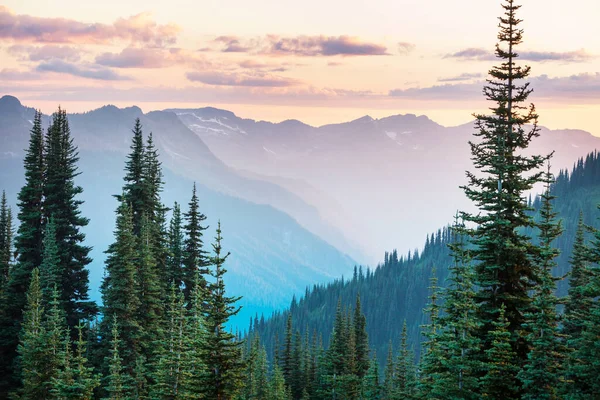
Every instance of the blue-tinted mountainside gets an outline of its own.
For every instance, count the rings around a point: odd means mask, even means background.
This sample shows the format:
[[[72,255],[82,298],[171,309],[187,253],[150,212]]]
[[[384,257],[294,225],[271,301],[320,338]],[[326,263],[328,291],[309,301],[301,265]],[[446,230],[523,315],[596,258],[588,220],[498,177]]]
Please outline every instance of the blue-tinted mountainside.
[[[99,300],[98,286],[103,275],[104,251],[113,240],[114,214],[117,204],[112,195],[121,193],[124,163],[131,139],[131,131],[135,118],[140,118],[146,133],[151,131],[158,144],[165,170],[163,201],[169,207],[176,199],[186,211],[194,179],[199,182],[198,193],[202,212],[208,215],[208,224],[215,228],[218,218],[222,223],[225,237],[224,246],[233,253],[228,262],[228,289],[233,293],[244,296],[241,304],[244,308],[238,319],[244,321],[258,310],[269,312],[286,304],[294,293],[301,293],[304,287],[316,281],[324,282],[351,270],[355,261],[300,225],[295,218],[277,208],[282,205],[318,219],[314,209],[299,198],[274,184],[237,175],[212,154],[202,141],[185,127],[174,114],[159,112],[144,114],[136,107],[124,109],[108,106],[88,113],[69,115],[72,134],[80,150],[79,168],[82,173],[76,180],[84,188],[82,213],[91,220],[85,231],[87,235],[86,244],[93,246],[90,280],[93,299]],[[0,188],[4,188],[14,208],[17,192],[24,182],[22,160],[35,110],[23,106],[13,97],[5,96],[0,101]],[[215,232],[212,228],[207,231],[206,243],[211,242]],[[254,195],[253,202],[246,198]],[[45,116],[44,126],[49,122]]]

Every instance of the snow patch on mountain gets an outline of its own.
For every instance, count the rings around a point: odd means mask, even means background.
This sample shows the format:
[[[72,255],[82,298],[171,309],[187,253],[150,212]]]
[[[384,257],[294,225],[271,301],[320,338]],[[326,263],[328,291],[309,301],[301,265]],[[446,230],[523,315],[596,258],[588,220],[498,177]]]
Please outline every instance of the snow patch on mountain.
[[[384,131],[384,132],[390,139],[395,140],[397,138],[398,134],[396,132],[388,131]]]
[[[201,122],[208,123],[216,124],[231,131],[238,132],[247,136],[247,132],[242,129],[238,126],[234,126],[223,123],[220,119],[214,118],[216,117],[206,119],[199,116],[194,113],[177,113],[177,115],[190,115],[194,117]],[[200,127],[201,125],[196,124],[192,124],[192,126],[196,126]],[[226,120],[227,120],[227,117],[221,117]],[[217,131],[216,129],[212,128],[210,129]],[[221,131],[226,134],[222,129]]]
[[[271,154],[276,155],[277,153],[269,149],[264,146],[263,145],[263,149],[267,152]]]

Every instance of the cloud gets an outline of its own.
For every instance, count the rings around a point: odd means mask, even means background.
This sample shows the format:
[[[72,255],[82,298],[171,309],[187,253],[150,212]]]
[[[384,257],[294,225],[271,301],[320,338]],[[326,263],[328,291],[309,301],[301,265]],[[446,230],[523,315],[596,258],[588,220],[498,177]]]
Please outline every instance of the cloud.
[[[466,81],[474,79],[478,79],[483,78],[484,75],[481,73],[463,73],[459,75],[451,77],[441,78],[438,79],[438,82],[453,82]]]
[[[144,13],[135,15],[128,18],[119,18],[113,24],[87,23],[65,18],[46,18],[14,13],[6,7],[0,5],[0,38],[22,42],[104,44],[116,41],[128,41],[136,43],[144,43],[156,46],[162,46],[175,43],[177,35],[181,29],[175,24],[160,25],[152,20],[150,14]]]
[[[407,55],[414,51],[416,47],[416,45],[412,43],[406,42],[399,42],[398,45],[398,53],[402,55]]]
[[[343,65],[343,63],[339,62],[329,62],[328,61],[327,66],[334,67],[335,67]]]
[[[209,85],[222,86],[233,86],[256,87],[285,87],[292,86],[298,83],[297,81],[290,79],[279,77],[264,75],[250,75],[214,72],[190,72],[185,75],[190,81],[199,82]]]
[[[538,62],[542,62],[557,61],[567,63],[571,63],[586,62],[596,57],[588,53],[583,49],[567,52],[531,51],[517,51],[520,60],[524,60]],[[453,58],[465,61],[468,60],[480,61],[497,60],[496,54],[481,48],[468,48],[457,52],[445,55],[444,58]]]
[[[241,43],[241,39],[235,36],[219,36],[213,41],[220,43],[222,43],[225,47],[220,51],[225,52],[247,52],[251,50],[251,46],[243,46]]]
[[[529,99],[534,102],[541,99],[555,103],[573,105],[595,103],[600,101],[600,73],[585,73],[568,76],[558,77],[551,77],[544,75],[533,77],[528,80],[534,91]],[[424,100],[471,101],[484,98],[482,92],[484,81],[478,81],[469,83],[444,84],[421,88],[396,89],[388,92],[389,96],[416,100]]]
[[[28,60],[31,61],[45,61],[53,59],[58,59],[68,61],[80,61],[82,50],[74,47],[63,45],[50,45],[38,46],[18,44],[9,47],[7,50],[9,54],[16,56],[22,61]]]
[[[355,37],[347,36],[310,36],[282,37],[275,35],[267,35],[266,37],[244,40],[236,36],[221,36],[213,40],[223,45],[220,51],[225,52],[239,52],[250,53],[252,52],[265,55],[290,55],[311,57],[316,56],[357,56],[380,55],[388,55],[387,48],[382,45],[372,43],[364,42]]]
[[[0,72],[0,80],[13,81],[26,81],[37,80],[41,79],[40,74],[34,72],[28,71],[23,71],[12,69],[2,69]]]
[[[52,60],[40,63],[36,68],[36,71],[41,72],[51,72],[65,74],[85,78],[99,80],[110,81],[129,80],[130,78],[121,75],[107,68],[91,65],[93,66],[80,66],[60,60]]]
[[[95,60],[97,64],[110,67],[121,68],[164,68],[182,64],[192,64],[198,67],[202,65],[205,66],[209,63],[203,58],[196,54],[180,48],[143,48],[129,47],[124,49],[119,53],[104,53],[97,56]]]

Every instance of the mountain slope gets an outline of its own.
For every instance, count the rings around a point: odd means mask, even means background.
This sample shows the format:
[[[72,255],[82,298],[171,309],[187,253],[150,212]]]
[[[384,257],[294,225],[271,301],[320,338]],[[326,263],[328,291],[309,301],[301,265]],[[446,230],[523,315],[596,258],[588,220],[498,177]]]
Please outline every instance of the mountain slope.
[[[191,193],[192,179],[200,181],[199,190],[201,209],[209,218],[208,223],[214,227],[218,218],[222,221],[226,246],[233,254],[228,262],[230,291],[245,296],[242,304],[246,307],[239,318],[244,321],[257,310],[268,311],[284,305],[294,293],[301,293],[304,287],[316,280],[323,282],[350,270],[356,262],[298,224],[296,220],[269,204],[259,204],[233,196],[231,188],[241,187],[240,191],[256,191],[261,195],[284,197],[287,192],[274,184],[238,176],[215,157],[206,146],[185,127],[174,114],[161,112],[144,114],[137,108],[120,109],[109,106],[88,113],[69,115],[73,137],[80,150],[80,175],[76,181],[84,188],[82,212],[92,220],[86,230],[87,238],[86,243],[93,246],[94,263],[90,266],[92,295],[95,300],[100,299],[97,289],[103,273],[104,251],[112,240],[114,213],[117,205],[112,195],[121,192],[124,163],[131,139],[130,130],[136,116],[141,119],[145,132],[153,131],[165,169],[165,189],[162,200],[169,206],[176,200],[186,209]],[[17,192],[24,182],[22,160],[29,136],[34,110],[23,106],[14,98],[4,97],[0,99],[0,188],[4,188],[14,205]],[[288,193],[288,199],[309,214],[312,208],[297,197]],[[215,233],[212,229],[207,232],[206,243],[210,242]],[[43,124],[49,123],[46,115]]]

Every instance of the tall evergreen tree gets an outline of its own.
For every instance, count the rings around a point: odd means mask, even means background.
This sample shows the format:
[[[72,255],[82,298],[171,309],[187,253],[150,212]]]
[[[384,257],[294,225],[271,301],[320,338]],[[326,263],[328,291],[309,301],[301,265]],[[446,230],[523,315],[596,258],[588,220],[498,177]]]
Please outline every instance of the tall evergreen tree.
[[[21,371],[22,389],[16,397],[26,400],[35,400],[47,398],[48,394],[48,372],[46,368],[46,330],[43,322],[44,314],[44,310],[42,302],[42,293],[40,285],[39,269],[34,268],[29,288],[27,292],[27,304],[24,313],[22,329],[18,351],[18,363]]]
[[[558,389],[565,352],[562,342],[564,338],[559,334],[558,317],[556,309],[558,301],[555,295],[556,285],[552,272],[556,265],[555,258],[559,255],[559,251],[554,247],[554,243],[562,232],[561,222],[556,222],[557,213],[554,211],[552,202],[556,198],[550,193],[551,185],[554,181],[548,163],[548,170],[545,177],[546,187],[542,196],[542,206],[540,212],[541,219],[538,224],[540,245],[538,254],[535,261],[539,269],[540,282],[533,295],[532,311],[525,314],[526,322],[524,326],[529,332],[528,339],[530,348],[527,361],[519,374],[519,378],[523,383],[524,394],[522,398],[529,400],[558,399]]]
[[[145,151],[142,126],[138,117],[132,130],[133,135],[130,154],[128,154],[125,169],[123,192],[122,196],[117,196],[121,202],[123,201],[131,206],[132,214],[133,230],[135,235],[138,236],[141,230],[142,217],[147,206],[146,201],[148,191],[144,180],[145,166]]]
[[[114,314],[112,320],[111,339],[111,347],[107,362],[109,366],[107,375],[105,381],[106,395],[105,400],[125,400],[131,397],[131,377],[126,374],[123,367],[123,360],[120,355],[121,341],[119,337],[118,319]]]
[[[356,359],[356,374],[362,381],[370,366],[369,349],[368,336],[366,328],[366,318],[362,311],[360,295],[357,295],[353,321],[354,323],[354,333],[356,345],[355,355]]]
[[[396,367],[394,361],[394,357],[392,341],[390,339],[386,361],[382,391],[382,397],[385,399],[391,399],[395,396],[396,388],[396,377],[395,379]]]
[[[89,224],[89,220],[81,215],[80,207],[83,201],[76,199],[83,191],[81,187],[75,184],[75,179],[80,173],[77,166],[79,158],[78,151],[72,139],[68,121],[66,111],[59,108],[53,116],[52,122],[48,130],[45,146],[44,157],[46,165],[45,172],[45,182],[43,190],[44,197],[43,210],[45,219],[54,219],[56,241],[62,273],[61,281],[62,297],[64,304],[68,326],[74,331],[80,320],[90,320],[96,312],[96,306],[89,299],[88,293],[89,279],[89,273],[86,267],[91,261],[89,254],[91,248],[83,244],[86,235],[80,230]]]
[[[421,396],[426,399],[433,398],[437,381],[440,377],[442,370],[442,362],[447,356],[441,349],[439,338],[439,318],[440,306],[438,303],[438,298],[440,290],[434,267],[430,281],[430,289],[429,303],[425,311],[427,314],[428,324],[422,326],[422,330],[426,340],[423,344],[423,348],[422,359],[420,365],[420,374],[419,391]]]
[[[33,269],[41,264],[42,259],[43,217],[42,205],[44,180],[44,137],[42,129],[41,112],[36,112],[30,134],[29,145],[24,159],[25,183],[18,195],[18,216],[19,224],[15,240],[15,248],[17,255],[17,262],[11,271],[9,280],[4,291],[5,300],[0,311],[0,399],[6,398],[6,394],[16,386],[13,362],[15,358],[22,318],[26,302],[26,295]]]
[[[467,173],[468,185],[463,187],[467,197],[477,205],[481,212],[474,214],[465,214],[465,220],[474,224],[472,242],[474,246],[472,253],[476,263],[476,283],[481,289],[477,292],[478,316],[482,323],[480,334],[485,348],[492,347],[494,325],[498,319],[500,307],[504,304],[511,344],[519,356],[514,360],[516,366],[527,358],[527,346],[522,327],[525,313],[531,309],[529,291],[534,288],[539,279],[532,257],[536,250],[529,237],[523,233],[523,228],[533,228],[534,222],[524,199],[527,191],[540,181],[542,174],[539,170],[546,157],[524,155],[524,151],[539,133],[537,124],[538,116],[533,105],[528,108],[523,105],[532,91],[528,83],[519,84],[530,74],[530,68],[518,66],[516,48],[522,41],[523,30],[519,28],[521,21],[515,16],[520,6],[515,4],[515,0],[503,0],[504,15],[500,19],[498,38],[500,42],[496,47],[496,55],[502,63],[490,70],[490,78],[483,91],[488,101],[493,102],[492,115],[476,115],[477,141],[470,143],[474,167],[479,171]]]
[[[8,281],[12,258],[13,238],[12,213],[10,208],[8,205],[5,191],[3,191],[0,203],[0,292],[4,291]]]
[[[478,327],[475,315],[477,307],[475,300],[475,291],[473,283],[473,274],[467,242],[467,233],[464,223],[457,213],[452,230],[453,239],[449,246],[454,264],[450,266],[449,286],[444,295],[443,315],[440,319],[440,329],[439,342],[442,350],[440,355],[441,371],[435,378],[433,394],[438,397],[445,398],[478,399],[478,378],[480,367],[478,351],[479,347],[479,340],[475,337]]]
[[[123,199],[117,211],[115,235],[115,242],[111,244],[106,252],[107,256],[106,263],[106,273],[100,288],[102,295],[104,316],[112,316],[119,321],[120,339],[123,344],[123,351],[122,356],[124,369],[132,376],[135,368],[135,364],[140,352],[141,342],[140,323],[137,318],[140,307],[140,302],[137,291],[137,256],[136,249],[137,241],[133,231],[133,221],[131,208]],[[112,330],[111,318],[105,318],[102,322],[101,332],[104,339],[109,337]],[[108,355],[108,348],[103,354]]]
[[[363,378],[361,395],[360,399],[371,400],[381,400],[381,391],[379,371],[379,365],[376,355],[370,361],[369,368],[367,372]]]
[[[43,242],[43,258],[40,267],[40,280],[42,289],[44,305],[48,305],[52,297],[52,293],[56,289],[59,291],[61,302],[64,297],[62,294],[62,283],[63,271],[58,252],[58,248],[56,240],[56,226],[52,217],[46,225]]]
[[[244,366],[240,356],[241,342],[237,341],[234,335],[226,331],[225,325],[231,317],[237,314],[241,309],[234,304],[241,298],[227,296],[223,279],[226,272],[224,265],[229,253],[223,255],[221,230],[221,226],[219,221],[213,246],[214,255],[210,260],[214,268],[210,271],[215,282],[210,283],[209,288],[210,294],[207,303],[207,316],[206,320],[207,330],[205,363],[207,370],[205,385],[205,397],[217,400],[229,400],[235,395],[241,385],[241,376]]]
[[[396,364],[395,381],[395,386],[394,399],[412,399],[416,398],[417,392],[417,380],[414,361],[414,355],[408,345],[408,336],[406,323],[405,321],[401,335],[401,342]]]
[[[182,228],[182,222],[181,209],[179,204],[175,201],[172,211],[172,216],[169,227],[169,241],[168,239],[169,255],[167,265],[167,270],[165,278],[168,282],[173,282],[177,287],[181,287],[183,284],[183,246],[184,238]]]
[[[203,249],[203,233],[208,227],[201,224],[206,220],[206,216],[199,211],[199,201],[196,192],[196,185],[194,184],[188,212],[184,214],[186,222],[184,229],[186,236],[184,243],[183,258],[183,273],[184,293],[186,300],[190,298],[198,272],[200,272],[200,283],[203,288],[207,287],[205,277],[209,272],[208,267],[207,253]]]

